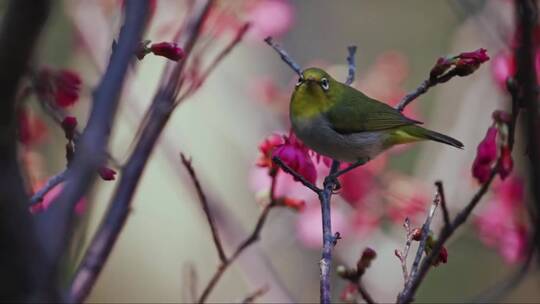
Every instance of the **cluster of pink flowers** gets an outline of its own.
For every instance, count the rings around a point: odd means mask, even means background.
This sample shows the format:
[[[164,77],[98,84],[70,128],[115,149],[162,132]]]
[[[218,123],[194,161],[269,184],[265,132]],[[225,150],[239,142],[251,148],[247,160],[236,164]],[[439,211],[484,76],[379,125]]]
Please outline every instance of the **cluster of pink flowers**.
[[[481,240],[488,246],[496,248],[507,263],[515,263],[521,261],[525,256],[528,244],[528,229],[525,223],[524,192],[524,183],[519,177],[512,177],[502,182],[498,183],[494,188],[492,196],[480,214],[476,217],[475,222]]]
[[[493,124],[488,129],[484,138],[477,147],[477,154],[472,167],[472,175],[481,183],[485,183],[489,178],[493,169],[495,168],[502,179],[505,179],[511,172],[513,168],[513,161],[511,153],[511,148],[508,141],[508,129],[512,119],[508,113],[501,111],[495,111],[493,114]],[[497,166],[497,160],[499,156],[501,160]]]

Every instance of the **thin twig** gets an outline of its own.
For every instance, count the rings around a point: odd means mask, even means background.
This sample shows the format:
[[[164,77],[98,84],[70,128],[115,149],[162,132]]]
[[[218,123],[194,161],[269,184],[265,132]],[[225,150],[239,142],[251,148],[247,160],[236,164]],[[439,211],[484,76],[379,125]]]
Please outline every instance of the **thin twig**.
[[[361,282],[360,280],[357,285],[358,289],[358,291],[361,296],[367,304],[374,304],[376,303],[364,286]]]
[[[347,64],[348,62],[348,76],[346,80],[345,84],[350,85],[354,82],[356,71],[355,55],[357,48],[356,46],[349,46],[348,49]]]
[[[49,178],[44,186],[34,193],[30,200],[30,205],[38,204],[38,203],[42,202],[46,194],[56,186],[64,181],[66,177],[67,173],[67,169]]]
[[[224,251],[223,246],[218,233],[215,222],[211,213],[206,196],[193,167],[191,159],[187,159],[183,153],[180,153],[181,159],[184,166],[187,170],[190,176],[195,187],[204,212],[211,230],[212,236],[220,259],[223,264],[227,260],[226,255]]]
[[[259,240],[261,231],[266,221],[268,215],[271,209],[278,205],[275,198],[275,190],[277,178],[276,177],[277,175],[272,176],[270,195],[270,201],[264,208],[258,219],[256,224],[252,232],[237,248],[232,255],[223,262],[218,268],[204,289],[202,293],[197,302],[198,303],[204,303],[226,270],[246,249]]]
[[[443,213],[444,225],[448,226],[449,224],[450,226],[450,219],[449,212],[447,207],[443,184],[442,181],[436,181],[435,184],[437,188],[438,194],[439,192],[441,202],[440,202]]]
[[[279,166],[282,170],[291,175],[297,180],[299,181],[305,186],[316,193],[320,193],[322,190],[307,180],[306,178],[295,171],[282,161],[279,157],[275,156],[272,159],[273,162]]]
[[[274,42],[272,37],[267,37],[264,41],[276,51],[280,56],[283,61],[291,67],[291,68],[297,75],[302,76],[302,70],[301,68],[289,55],[281,46]]]
[[[411,232],[410,222],[409,218],[406,218],[403,225],[406,231],[407,238],[403,251],[400,251],[396,249],[395,253],[399,260],[402,267],[402,271],[404,279],[404,285],[408,282],[408,278],[407,259],[413,239],[412,230]]]
[[[254,302],[256,299],[261,297],[268,292],[269,288],[265,285],[247,296],[244,300],[241,301],[241,303],[249,304]]]
[[[440,202],[440,193],[437,191],[431,205],[430,210],[427,217],[425,222],[422,227],[422,232],[420,244],[419,244],[415,258],[410,272],[409,279],[414,278],[418,270],[418,268],[426,246],[428,237],[430,233],[430,226],[436,210]]]

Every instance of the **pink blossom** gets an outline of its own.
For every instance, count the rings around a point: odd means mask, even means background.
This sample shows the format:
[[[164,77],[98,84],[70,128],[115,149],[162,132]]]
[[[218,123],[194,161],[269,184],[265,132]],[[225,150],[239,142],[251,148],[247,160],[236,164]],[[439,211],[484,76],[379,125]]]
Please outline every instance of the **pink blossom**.
[[[287,196],[280,200],[284,207],[285,206],[296,211],[301,211],[305,208],[306,204],[305,200],[288,197]]]
[[[480,143],[477,148],[477,154],[473,164],[472,171],[473,176],[481,183],[486,182],[489,178],[493,162],[497,159],[497,141],[498,129],[492,125],[488,130],[484,139]]]
[[[282,0],[261,0],[255,2],[247,8],[247,20],[251,23],[252,27],[248,33],[249,38],[259,41],[269,36],[279,36],[287,32],[294,22],[294,14],[292,5],[286,1]]]
[[[468,75],[472,73],[483,63],[489,60],[491,58],[487,54],[487,50],[483,48],[478,49],[472,52],[466,52],[462,53],[457,56],[457,60],[455,64],[455,70],[456,74],[460,76],[464,76]]]
[[[316,183],[317,173],[316,168],[310,155],[309,150],[292,132],[289,136],[284,138],[285,143],[278,147],[273,152],[273,156],[278,157],[287,165],[296,172],[312,183]]]
[[[524,211],[523,198],[523,181],[515,176],[497,185],[494,189],[493,197],[487,202],[487,205],[481,213],[476,217],[475,223],[480,238],[487,246],[496,248],[507,263],[514,263],[519,261],[523,258],[528,245],[527,242],[527,229],[521,218]]]
[[[40,213],[46,211],[56,199],[61,192],[62,192],[63,184],[59,184],[51,189],[48,193],[44,196],[42,201],[31,206],[29,209],[32,214]],[[81,198],[83,199],[79,200],[75,206],[75,210],[74,210],[77,215],[82,215],[86,210],[87,206],[87,202],[86,198]],[[36,183],[35,191],[39,190],[44,184],[44,182]]]

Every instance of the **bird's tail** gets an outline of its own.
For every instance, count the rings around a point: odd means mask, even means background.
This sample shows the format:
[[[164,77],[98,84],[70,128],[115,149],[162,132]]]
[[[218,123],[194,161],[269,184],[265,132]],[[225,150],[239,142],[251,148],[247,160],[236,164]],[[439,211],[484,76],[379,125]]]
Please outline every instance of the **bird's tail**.
[[[457,148],[461,149],[465,146],[461,142],[449,136],[430,130],[424,128],[416,125],[412,125],[404,127],[404,131],[409,135],[421,139],[426,139],[431,140],[450,145]]]

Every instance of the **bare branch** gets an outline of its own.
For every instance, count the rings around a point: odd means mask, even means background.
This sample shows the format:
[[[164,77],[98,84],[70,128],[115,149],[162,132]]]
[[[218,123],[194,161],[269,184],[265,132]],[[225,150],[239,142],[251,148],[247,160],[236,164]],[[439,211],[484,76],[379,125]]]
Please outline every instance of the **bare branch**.
[[[437,188],[438,194],[439,192],[441,203],[440,201],[442,212],[443,210],[444,225],[446,226],[450,225],[450,219],[449,212],[447,207],[443,184],[442,181],[436,181],[435,184]]]
[[[348,76],[346,80],[345,84],[350,85],[352,84],[355,78],[356,70],[355,55],[357,48],[356,46],[349,46],[348,49],[347,64],[348,62]]]
[[[223,246],[218,233],[215,222],[211,214],[211,213],[206,196],[199,181],[194,169],[192,165],[191,159],[187,159],[183,153],[180,153],[181,159],[184,166],[187,170],[197,191],[201,204],[211,230],[212,236],[220,259],[222,263],[225,263],[227,258],[224,251]]]
[[[220,265],[210,280],[203,291],[197,302],[200,303],[204,303],[216,285],[219,280],[226,270],[246,249],[259,240],[261,231],[266,221],[268,215],[271,209],[278,205],[275,198],[276,174],[272,178],[270,193],[270,201],[264,208],[258,219],[253,231],[237,248],[229,259],[228,257],[225,262]]]
[[[281,46],[274,42],[272,37],[267,37],[264,41],[276,51],[280,56],[283,61],[291,67],[291,68],[297,75],[302,76],[302,70],[301,68],[289,55]]]
[[[358,282],[357,287],[358,285],[358,291],[361,296],[367,304],[374,304],[376,303],[373,299],[371,295],[369,293],[365,288],[361,282]]]
[[[412,230],[411,232],[410,222],[409,218],[406,218],[403,225],[405,229],[407,237],[407,238],[403,251],[400,251],[396,249],[395,254],[396,256],[400,261],[401,266],[404,279],[404,284],[405,286],[408,280],[407,259],[408,255],[413,239]]]

